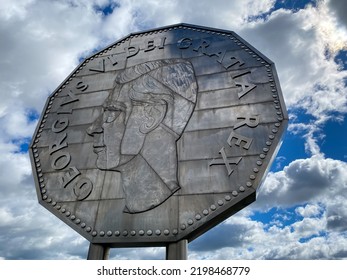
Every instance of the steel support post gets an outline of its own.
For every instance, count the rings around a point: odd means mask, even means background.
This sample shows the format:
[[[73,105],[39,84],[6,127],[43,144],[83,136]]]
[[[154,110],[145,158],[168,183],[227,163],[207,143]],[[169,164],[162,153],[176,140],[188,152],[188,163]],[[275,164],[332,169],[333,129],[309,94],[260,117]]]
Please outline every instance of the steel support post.
[[[188,249],[187,250],[188,245],[188,241],[185,239],[184,239],[174,243],[169,243],[166,247],[166,260],[185,260],[187,259],[187,255]]]
[[[87,260],[105,260],[109,259],[109,256],[110,248],[102,244],[96,244],[90,243]]]

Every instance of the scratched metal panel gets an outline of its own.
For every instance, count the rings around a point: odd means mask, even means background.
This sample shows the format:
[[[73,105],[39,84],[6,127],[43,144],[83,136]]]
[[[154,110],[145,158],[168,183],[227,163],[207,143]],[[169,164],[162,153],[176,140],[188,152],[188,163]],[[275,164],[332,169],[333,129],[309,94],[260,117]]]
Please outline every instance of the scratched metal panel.
[[[43,206],[91,242],[104,243],[111,247],[163,245],[186,238],[190,241],[254,201],[256,192],[264,179],[280,145],[288,118],[274,64],[258,51],[233,32],[185,24],[180,24],[132,34],[123,38],[84,60],[48,98],[30,146],[30,153],[38,199]]]

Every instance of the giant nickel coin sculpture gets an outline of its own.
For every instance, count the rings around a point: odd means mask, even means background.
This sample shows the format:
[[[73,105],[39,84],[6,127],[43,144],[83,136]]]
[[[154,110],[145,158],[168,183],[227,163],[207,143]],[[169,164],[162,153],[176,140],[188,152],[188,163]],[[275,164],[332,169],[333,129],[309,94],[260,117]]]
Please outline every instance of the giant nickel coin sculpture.
[[[277,152],[288,118],[274,64],[267,58],[233,32],[185,24],[180,24],[147,31],[131,34],[84,60],[48,98],[30,146],[30,152],[39,203],[92,243],[105,244],[110,247],[143,246],[159,246],[185,239],[190,241],[254,201],[257,189],[261,184]]]

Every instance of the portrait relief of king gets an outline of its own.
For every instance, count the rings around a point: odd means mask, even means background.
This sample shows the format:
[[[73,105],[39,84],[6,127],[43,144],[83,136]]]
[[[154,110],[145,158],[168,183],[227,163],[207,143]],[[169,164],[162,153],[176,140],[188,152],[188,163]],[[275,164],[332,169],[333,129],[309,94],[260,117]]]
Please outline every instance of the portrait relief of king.
[[[194,110],[197,97],[197,85],[193,67],[189,61],[181,59],[167,59],[147,62],[133,66],[117,72],[113,90],[103,104],[103,110],[99,117],[88,127],[87,132],[94,140],[93,149],[97,156],[96,165],[99,170],[120,172],[122,185],[125,197],[124,213],[138,213],[150,210],[161,204],[181,188],[177,177],[177,151],[176,142],[181,136]]]
[[[257,189],[261,186],[279,148],[289,120],[274,63],[234,32],[192,25],[184,23],[131,34],[117,41],[85,59],[48,98],[30,146],[30,155],[39,203],[93,244],[103,244],[110,248],[134,246],[161,246],[186,240],[190,242],[256,200]]]

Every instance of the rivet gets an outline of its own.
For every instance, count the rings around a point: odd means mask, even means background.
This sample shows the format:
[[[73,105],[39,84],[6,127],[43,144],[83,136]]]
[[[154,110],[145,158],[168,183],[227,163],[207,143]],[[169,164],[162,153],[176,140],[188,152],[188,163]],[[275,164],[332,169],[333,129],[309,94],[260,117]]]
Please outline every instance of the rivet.
[[[186,225],[185,224],[181,224],[180,228],[182,229],[180,230],[185,230],[186,229]]]
[[[248,187],[252,187],[252,183],[250,182],[246,182],[246,186]]]
[[[62,213],[65,213],[66,211],[65,207],[64,209],[63,207],[61,210]]]
[[[147,235],[150,236],[154,233],[153,232],[152,230],[147,230]]]
[[[254,173],[258,173],[259,171],[259,169],[258,168],[254,168],[253,171]]]
[[[75,223],[78,224],[82,221],[80,219],[76,219]]]
[[[273,145],[272,144],[272,142],[270,141],[266,141],[266,145],[269,146]]]
[[[92,228],[88,226],[86,229],[87,232],[89,232],[93,229]]]
[[[250,179],[253,180],[256,178],[255,175],[250,175]]]
[[[52,203],[53,207],[56,206],[57,202],[53,201]]]
[[[70,219],[73,220],[77,219],[76,218],[76,216],[75,215],[71,215]]]
[[[57,210],[60,210],[61,208],[60,204],[59,206],[58,204],[56,207]]]
[[[191,219],[189,219],[187,223],[189,224],[187,225],[193,225],[194,221]]]
[[[84,228],[86,227],[86,225],[83,221],[83,223],[81,223],[81,227]]]
[[[224,204],[223,200],[218,200],[218,202],[217,202],[219,206],[222,206]]]
[[[158,228],[155,232],[155,233],[158,237],[161,233],[161,232]]]
[[[120,236],[120,231],[115,231],[115,236]]]
[[[226,195],[225,198],[226,201],[230,201],[231,199],[232,198],[228,195]]]
[[[104,236],[105,234],[105,232],[104,231],[100,231],[99,234],[100,236]]]
[[[46,192],[45,188],[44,190],[43,188],[41,191],[42,194],[45,194]]]
[[[174,234],[172,235],[177,235],[178,233],[178,229],[173,229],[172,233]]]
[[[246,191],[245,190],[245,189],[242,185],[240,188],[239,186],[239,191],[242,192]]]
[[[123,236],[127,236],[128,235],[128,231],[126,230],[124,230],[122,234]]]
[[[136,231],[134,230],[133,230],[130,232],[131,236],[135,236],[136,235]]]
[[[236,197],[238,194],[238,192],[237,191],[233,191],[232,194],[232,195]]]
[[[270,137],[268,138],[272,140],[276,137],[275,136],[271,134],[267,137]]]
[[[255,163],[259,166],[261,166],[262,165],[262,161],[259,160]]]
[[[92,234],[92,236],[95,236],[93,237],[97,236],[97,232],[95,231],[93,231]],[[87,229],[88,229],[88,228],[87,227]]]
[[[200,220],[201,219],[201,215],[199,214],[198,213],[195,217],[196,220]]]
[[[112,231],[107,231],[106,235],[107,233],[107,236],[112,236]]]
[[[276,127],[280,127],[282,125],[279,123],[275,123],[275,124]]]
[[[50,199],[49,197],[47,200],[48,203],[51,203],[52,201],[51,197]]]
[[[139,230],[139,235],[142,236],[146,233],[145,232],[144,230]]]
[[[48,198],[47,195],[43,195],[42,198],[44,200],[46,200]]]
[[[69,211],[64,214],[68,217],[71,215],[71,211],[70,213]]]
[[[278,119],[281,123],[283,121],[283,117],[279,117]]]
[[[213,203],[210,207],[210,208],[212,211],[216,210],[216,207]]]
[[[275,128],[273,129],[272,130],[273,133],[277,133],[278,131],[279,130]]]
[[[265,159],[266,155],[265,154],[261,154],[258,156],[262,159]]]
[[[207,215],[209,214],[209,211],[206,209],[204,209],[202,213],[206,216]]]
[[[43,178],[39,178],[39,182],[42,183],[44,182],[44,179]]]
[[[170,231],[167,229],[166,229],[163,231],[164,235],[169,235]]]

